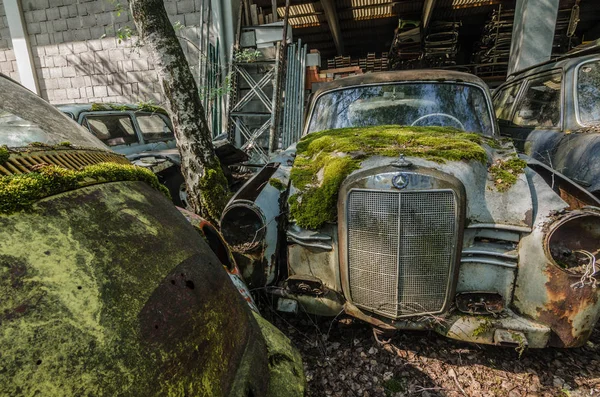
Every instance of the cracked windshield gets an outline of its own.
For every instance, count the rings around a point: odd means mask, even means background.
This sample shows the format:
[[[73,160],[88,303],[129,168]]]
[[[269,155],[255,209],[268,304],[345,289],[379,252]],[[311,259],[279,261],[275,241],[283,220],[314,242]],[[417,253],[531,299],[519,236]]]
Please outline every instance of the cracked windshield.
[[[385,125],[424,126],[435,126],[452,127],[465,131],[492,135],[492,123],[487,102],[481,89],[456,83],[449,84],[441,83],[430,84],[424,83],[398,84],[344,89],[325,94],[318,99],[310,121],[309,132],[340,128]]]

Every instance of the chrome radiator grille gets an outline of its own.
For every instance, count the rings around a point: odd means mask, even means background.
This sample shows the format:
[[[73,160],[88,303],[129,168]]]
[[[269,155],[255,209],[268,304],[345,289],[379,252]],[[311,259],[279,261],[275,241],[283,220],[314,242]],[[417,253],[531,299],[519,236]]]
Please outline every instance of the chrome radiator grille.
[[[350,191],[347,202],[348,272],[351,298],[356,305],[391,318],[422,313],[438,312],[443,308],[450,283],[449,279],[455,258],[457,239],[457,207],[454,192],[450,190],[408,191],[403,192],[354,189]]]

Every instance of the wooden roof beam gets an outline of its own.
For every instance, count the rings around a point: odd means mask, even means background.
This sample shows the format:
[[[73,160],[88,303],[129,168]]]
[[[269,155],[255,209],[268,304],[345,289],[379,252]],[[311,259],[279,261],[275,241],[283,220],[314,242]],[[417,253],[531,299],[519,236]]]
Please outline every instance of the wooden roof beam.
[[[338,55],[343,55],[344,51],[344,45],[339,22],[336,10],[335,1],[333,0],[321,0],[321,4],[335,45]]]

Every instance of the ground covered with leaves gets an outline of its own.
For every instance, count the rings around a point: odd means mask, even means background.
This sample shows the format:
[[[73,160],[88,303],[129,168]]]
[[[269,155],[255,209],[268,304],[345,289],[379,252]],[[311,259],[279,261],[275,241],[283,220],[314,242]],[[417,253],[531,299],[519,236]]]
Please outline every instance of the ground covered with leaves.
[[[325,396],[362,396],[366,397],[411,396],[513,396],[600,396],[600,329],[596,329],[585,347],[574,349],[560,349],[526,350],[521,357],[513,349],[472,345],[446,339],[434,333],[404,332],[393,338],[390,344],[381,346],[375,342],[370,328],[363,323],[349,319],[339,319],[335,320],[310,317],[306,314],[290,315],[275,312],[265,307],[262,312],[289,337],[302,354],[308,383],[308,397]]]

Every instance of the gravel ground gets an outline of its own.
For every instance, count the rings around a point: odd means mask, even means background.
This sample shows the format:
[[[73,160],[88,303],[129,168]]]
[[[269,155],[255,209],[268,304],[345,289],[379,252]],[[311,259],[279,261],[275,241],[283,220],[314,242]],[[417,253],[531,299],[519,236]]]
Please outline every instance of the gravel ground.
[[[275,312],[267,308],[262,311],[277,327],[287,334],[302,354],[308,383],[308,396],[362,396],[366,397],[387,396],[510,396],[600,396],[600,329],[596,329],[585,347],[574,349],[559,349],[527,350],[520,356],[514,349],[473,345],[450,340],[433,333],[404,332],[398,334],[387,346],[380,346],[375,342],[370,328],[363,323],[349,319],[335,320],[311,317],[305,314],[295,316]]]

